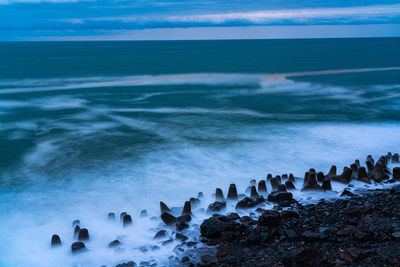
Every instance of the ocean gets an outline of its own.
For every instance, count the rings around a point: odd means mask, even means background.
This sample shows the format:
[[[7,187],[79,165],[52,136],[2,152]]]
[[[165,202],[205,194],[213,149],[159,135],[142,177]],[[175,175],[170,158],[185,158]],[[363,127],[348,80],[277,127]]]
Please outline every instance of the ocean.
[[[140,210],[146,209],[150,216],[159,216],[159,200],[171,206],[182,206],[185,200],[201,191],[209,201],[216,187],[221,187],[225,193],[230,183],[235,183],[243,193],[251,179],[265,179],[268,173],[276,174],[291,173],[300,178],[310,167],[325,172],[334,164],[341,170],[357,158],[364,162],[368,154],[377,157],[388,152],[400,152],[400,38],[373,38],[365,39],[234,40],[214,41],[60,42],[0,42],[0,266],[111,266],[127,260],[164,260],[173,254],[174,245],[162,246],[160,250],[152,251],[148,247],[157,243],[152,238],[160,222],[139,217]],[[89,252],[71,256],[70,245],[73,241],[71,224],[76,218],[90,230],[91,239],[87,245]],[[133,217],[133,226],[127,230],[106,220],[109,211],[117,213],[128,211]],[[302,191],[295,196],[307,202],[327,196],[322,193],[308,195]],[[55,233],[60,235],[63,246],[57,249],[50,249],[50,237]],[[106,245],[117,237],[123,241],[122,249],[113,250]],[[194,221],[201,222],[200,214]]]

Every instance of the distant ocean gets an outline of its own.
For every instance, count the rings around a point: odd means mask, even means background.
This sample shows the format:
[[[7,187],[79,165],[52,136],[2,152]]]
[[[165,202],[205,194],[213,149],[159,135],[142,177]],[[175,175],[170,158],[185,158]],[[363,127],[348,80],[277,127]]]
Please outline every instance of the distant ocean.
[[[263,179],[267,173],[278,174],[291,172],[301,178],[310,167],[327,172],[333,163],[341,169],[358,158],[363,162],[369,153],[376,157],[391,151],[400,153],[400,38],[375,38],[370,39],[250,40],[214,41],[110,42],[0,42],[0,266],[96,266],[119,263],[125,260],[157,259],[171,255],[173,247],[164,247],[159,251],[143,253],[141,248],[150,242],[155,234],[147,229],[155,225],[137,217],[141,209],[146,209],[150,215],[159,215],[158,205],[161,200],[174,207],[202,191],[209,199],[217,186],[227,190],[229,183],[235,183],[242,192],[251,178]],[[69,246],[73,239],[70,223],[77,218],[92,231],[87,254],[76,256],[70,255]],[[119,212],[128,211],[133,214],[134,230],[127,230],[107,222],[106,215],[109,211]],[[128,246],[117,252],[107,248],[107,244],[119,235]],[[50,250],[50,238],[53,233],[60,234],[64,246],[57,250]]]

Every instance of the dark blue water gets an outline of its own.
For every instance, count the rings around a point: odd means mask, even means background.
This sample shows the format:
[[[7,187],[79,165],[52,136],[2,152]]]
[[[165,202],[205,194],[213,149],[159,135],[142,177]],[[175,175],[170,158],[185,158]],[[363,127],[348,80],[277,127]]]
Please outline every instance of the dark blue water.
[[[37,265],[42,266],[113,263],[133,256],[128,253],[114,253],[103,246],[104,239],[124,234],[132,248],[148,240],[144,223],[137,223],[137,233],[126,233],[119,229],[107,226],[100,220],[110,209],[117,212],[127,210],[136,215],[143,207],[156,214],[159,199],[176,206],[201,190],[209,195],[216,186],[224,188],[233,181],[244,190],[249,178],[263,178],[267,172],[277,173],[290,172],[300,175],[311,166],[326,171],[332,163],[341,167],[357,158],[364,159],[367,154],[379,155],[389,151],[398,152],[400,144],[400,38],[363,39],[204,41],[131,42],[68,42],[0,43],[0,229],[16,228],[14,232],[0,231],[0,265],[13,266]],[[54,231],[69,231],[71,221],[77,217],[87,219],[93,229],[108,229],[93,239],[91,252],[85,258],[71,258],[67,249],[54,252],[48,252],[48,238]],[[161,257],[172,251],[166,248],[151,257]]]

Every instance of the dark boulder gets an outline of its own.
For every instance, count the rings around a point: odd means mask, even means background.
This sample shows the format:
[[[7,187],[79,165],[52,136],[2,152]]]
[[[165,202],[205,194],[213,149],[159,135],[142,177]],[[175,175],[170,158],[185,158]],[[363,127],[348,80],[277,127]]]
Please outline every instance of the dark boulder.
[[[126,214],[123,218],[123,226],[126,227],[131,225],[132,223],[132,219],[130,215],[128,214]]]
[[[221,202],[217,201],[213,203],[208,206],[207,211],[207,212],[211,213],[209,212],[219,212],[226,208],[226,204],[225,202]]]
[[[225,199],[223,193],[222,189],[220,188],[216,188],[215,197],[216,201],[223,201]]]
[[[197,198],[201,199],[202,198],[204,197],[203,193],[201,192],[199,192]]]
[[[326,176],[327,178],[331,178],[337,175],[337,167],[334,165],[332,165],[327,175]]]
[[[274,189],[277,189],[278,187],[281,183],[281,181],[278,177],[278,176],[275,177],[270,180],[271,187]]]
[[[278,211],[274,210],[267,210],[259,217],[258,221],[258,225],[263,226],[275,226],[279,224],[280,220],[280,215]]]
[[[367,206],[359,205],[353,205],[355,206],[350,206],[343,211],[344,214],[351,215],[361,215],[369,212],[371,208]]]
[[[255,185],[251,186],[251,190],[250,193],[251,191],[250,196],[251,198],[255,198],[259,197],[259,194],[258,194],[255,186],[253,186]]]
[[[183,215],[182,215],[176,218],[177,222],[185,222],[187,223],[191,221],[191,216],[189,214],[185,214]]]
[[[290,173],[289,176],[288,180],[293,181],[291,182],[295,182],[295,179],[292,173]]]
[[[189,226],[186,222],[180,221],[182,222],[177,222],[176,225],[176,230],[178,231],[182,231],[190,227]]]
[[[160,204],[160,209],[161,213],[167,212],[171,212],[171,210],[165,203],[161,201]]]
[[[128,212],[122,212],[120,215],[120,221],[122,222],[123,221],[123,217],[128,214],[126,213]]]
[[[71,249],[72,253],[76,253],[86,251],[86,248],[84,243],[82,242],[75,242],[71,245]]]
[[[108,244],[108,247],[111,248],[117,247],[121,245],[121,242],[120,241],[116,239],[116,240],[113,241]]]
[[[140,217],[144,218],[142,217],[148,217],[148,213],[147,213],[146,209],[142,209],[144,210],[141,210],[140,215]]]
[[[291,190],[291,189],[295,189],[295,186],[291,180],[289,178],[289,180],[285,182],[286,189]]]
[[[264,180],[260,180],[258,184],[258,192],[261,194],[263,194],[267,193],[266,181]]]
[[[214,216],[203,221],[203,222],[200,227],[201,234],[206,237],[209,238],[219,238],[224,228],[225,223],[222,221],[218,219],[218,216]]]
[[[153,239],[164,239],[168,237],[167,231],[165,230],[161,230],[157,232]]]
[[[72,227],[75,227],[76,225],[80,225],[80,220],[74,220],[72,224]]]
[[[328,191],[332,190],[331,183],[330,179],[329,178],[325,178],[322,182],[322,189],[326,191]]]
[[[183,215],[188,214],[192,214],[191,211],[191,205],[190,201],[185,201],[182,213]]]
[[[400,163],[400,158],[398,153],[394,153],[392,156],[391,161],[393,163]]]
[[[360,167],[358,170],[357,180],[370,184],[371,184],[370,178],[368,177],[365,167]]]
[[[89,240],[89,234],[88,230],[89,229],[84,228],[80,229],[78,236],[78,240],[80,241],[84,241]]]
[[[278,187],[278,191],[281,192],[286,192],[287,190],[285,185],[284,184],[280,184]]]
[[[175,224],[176,222],[176,217],[166,212],[164,212],[161,214],[161,218],[164,223],[169,226]]]
[[[348,190],[346,189],[345,188],[341,194],[341,196],[351,196],[349,197],[357,196]]]
[[[354,163],[350,166],[352,172],[351,177],[351,179],[357,179],[358,175],[358,169],[359,169],[357,165]]]
[[[109,212],[107,216],[108,220],[113,221],[115,220],[115,213],[111,212]]]
[[[199,198],[197,198],[191,197],[189,200],[191,204],[192,207],[195,208],[199,206],[201,202]]]
[[[59,236],[60,235],[55,234],[53,236],[52,234],[51,243],[51,247],[57,247],[61,245],[61,240]]]
[[[318,172],[317,175],[317,180],[318,182],[322,182],[325,177],[323,173],[324,172]]]
[[[237,209],[243,209],[252,208],[264,202],[265,201],[263,197],[261,196],[260,196],[256,198],[255,199],[247,197],[244,198],[237,203],[236,208]]]
[[[251,187],[253,184],[255,187],[256,183],[256,181],[257,180],[253,179],[251,181],[250,179],[250,183]]]
[[[346,167],[344,167],[343,172],[341,175],[332,176],[331,179],[331,180],[346,184],[350,182],[352,173],[352,170],[350,168]]]
[[[283,219],[294,218],[298,218],[299,216],[299,215],[296,211],[292,210],[284,210],[280,213],[280,217]]]
[[[238,196],[237,198],[237,192],[236,185],[234,184],[230,184],[228,192],[227,199],[232,200],[237,200]]]
[[[80,226],[78,225],[76,225],[74,229],[74,235],[73,233],[74,238],[77,238],[80,230]]]
[[[314,172],[310,172],[308,176],[308,179],[305,180],[305,185],[304,185],[302,190],[322,190],[322,188],[317,182],[316,178],[316,174]]]
[[[397,167],[393,168],[393,179],[398,180],[400,180],[400,167]]]
[[[293,197],[292,193],[288,192],[283,192],[275,191],[268,195],[268,201],[275,202],[290,201],[294,198]]]
[[[270,181],[272,179],[272,175],[273,174],[269,173],[267,175],[267,181]]]
[[[180,233],[176,233],[175,238],[175,239],[179,240],[183,242],[189,239],[188,238],[188,237]]]

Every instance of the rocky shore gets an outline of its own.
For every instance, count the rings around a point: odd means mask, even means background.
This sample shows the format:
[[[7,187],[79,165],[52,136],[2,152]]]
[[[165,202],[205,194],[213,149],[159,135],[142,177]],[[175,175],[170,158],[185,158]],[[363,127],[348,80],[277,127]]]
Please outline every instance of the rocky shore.
[[[139,266],[374,266],[400,266],[400,179],[399,154],[388,153],[376,161],[370,156],[366,157],[365,168],[357,160],[338,175],[336,166],[332,166],[327,174],[311,169],[305,173],[304,178],[295,177],[291,174],[276,175],[268,174],[266,178],[258,181],[251,180],[249,186],[243,194],[238,193],[235,183],[229,186],[226,197],[222,189],[217,188],[214,195],[215,201],[211,203],[204,203],[204,196],[201,192],[184,203],[183,207],[168,207],[164,202],[160,202],[160,216],[152,216],[150,220],[159,221],[159,226],[153,240],[156,244],[138,248],[144,253],[158,250],[163,246],[175,246],[167,264],[152,260],[138,262]],[[75,241],[71,246],[71,254],[86,252],[85,242],[90,242],[89,230],[80,227],[80,223],[77,219],[73,224]],[[306,204],[295,199],[293,194],[299,190],[310,195],[322,193],[328,198],[322,198],[312,204]],[[122,225],[128,231],[134,217],[124,211],[119,217]],[[109,242],[108,247],[117,251],[124,241],[116,239]],[[57,247],[62,244],[59,235],[52,235],[51,247]],[[332,183],[339,183],[343,186],[341,192],[332,192]],[[116,265],[120,267],[137,266],[134,260]],[[107,217],[110,222],[116,222],[116,215],[110,211]],[[146,210],[142,210],[139,217],[148,217]],[[205,213],[209,217],[199,223],[198,217],[204,218]],[[385,185],[384,188],[378,189],[375,185]],[[357,187],[353,184],[364,185]]]

